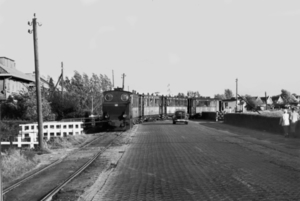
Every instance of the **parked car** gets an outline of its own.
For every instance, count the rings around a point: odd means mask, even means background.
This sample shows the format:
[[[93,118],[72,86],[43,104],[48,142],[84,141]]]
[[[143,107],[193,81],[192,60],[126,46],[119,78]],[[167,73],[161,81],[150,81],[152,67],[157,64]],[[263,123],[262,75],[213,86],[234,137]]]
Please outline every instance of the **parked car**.
[[[175,123],[180,122],[187,124],[188,124],[188,113],[187,115],[186,111],[182,110],[177,110],[179,111],[175,111],[175,113],[173,117],[173,124],[177,124]]]

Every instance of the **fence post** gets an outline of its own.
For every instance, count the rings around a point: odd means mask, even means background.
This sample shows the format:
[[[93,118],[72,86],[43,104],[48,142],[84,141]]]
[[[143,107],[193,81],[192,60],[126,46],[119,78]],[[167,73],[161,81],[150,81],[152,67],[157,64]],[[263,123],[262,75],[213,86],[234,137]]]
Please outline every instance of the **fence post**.
[[[23,137],[19,136],[17,138],[17,144],[18,148],[21,148],[22,146],[22,138]]]

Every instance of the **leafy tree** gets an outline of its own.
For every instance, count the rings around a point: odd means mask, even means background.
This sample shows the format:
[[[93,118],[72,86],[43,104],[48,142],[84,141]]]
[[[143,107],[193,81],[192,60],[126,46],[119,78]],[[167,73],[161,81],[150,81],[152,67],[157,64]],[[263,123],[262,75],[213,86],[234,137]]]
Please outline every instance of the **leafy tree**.
[[[232,99],[230,98],[234,97],[233,92],[229,89],[225,89],[224,94],[226,99]]]
[[[201,96],[199,92],[200,91],[188,91],[187,94],[188,97],[201,97]]]
[[[261,106],[262,102],[258,101],[253,97],[249,95],[246,95],[242,98],[246,100],[247,106],[246,106],[248,110],[255,110],[259,109],[259,106]]]
[[[179,92],[177,96],[178,97],[185,97],[185,95],[186,94],[182,93]]]
[[[281,92],[281,97],[283,98],[284,104],[296,103],[297,101],[294,95],[292,95],[289,91],[282,89]]]
[[[36,96],[36,92],[35,88],[32,88],[27,91],[23,91],[18,94],[13,94],[15,95],[11,96],[3,103],[2,108],[2,116],[3,118],[12,119],[19,119],[24,120],[37,121],[37,107]],[[52,113],[50,104],[43,94],[42,92],[42,112],[43,118],[44,120],[48,120],[53,119],[53,113]]]
[[[226,99],[225,95],[223,94],[216,94],[215,93],[214,98],[224,100],[222,99]]]
[[[82,117],[89,113],[90,115],[93,110],[93,114],[101,114],[102,110],[101,110],[103,95],[103,91],[110,90],[112,89],[112,84],[109,78],[105,75],[100,74],[99,76],[94,74],[90,77],[86,74],[81,74],[75,70],[72,78],[65,77],[64,81],[64,85],[63,100],[61,96],[61,92],[55,92],[50,101],[53,111],[57,114],[59,118],[74,117]]]

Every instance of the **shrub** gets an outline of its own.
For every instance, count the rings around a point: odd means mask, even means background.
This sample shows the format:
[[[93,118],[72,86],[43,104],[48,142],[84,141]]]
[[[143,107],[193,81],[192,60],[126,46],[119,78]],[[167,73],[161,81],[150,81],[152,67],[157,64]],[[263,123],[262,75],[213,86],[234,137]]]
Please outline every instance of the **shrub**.
[[[35,153],[28,151],[23,151],[15,149],[10,149],[5,152],[5,153],[2,158],[3,176],[3,182],[7,182],[19,177],[30,170],[34,168],[39,162],[35,157]]]
[[[47,142],[47,146],[51,149],[68,148],[73,148],[80,144],[81,144],[87,140],[88,135],[86,135],[82,134],[82,135],[69,136],[61,138],[61,137],[52,138],[52,139]]]

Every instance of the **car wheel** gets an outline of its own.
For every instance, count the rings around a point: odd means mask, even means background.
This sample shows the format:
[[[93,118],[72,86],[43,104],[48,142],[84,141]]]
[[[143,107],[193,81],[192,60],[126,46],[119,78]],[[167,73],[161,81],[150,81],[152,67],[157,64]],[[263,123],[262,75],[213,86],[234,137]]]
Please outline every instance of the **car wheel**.
[[[173,120],[173,124],[176,124],[175,120],[174,122]]]
[[[188,122],[185,122],[185,124],[188,124]]]

